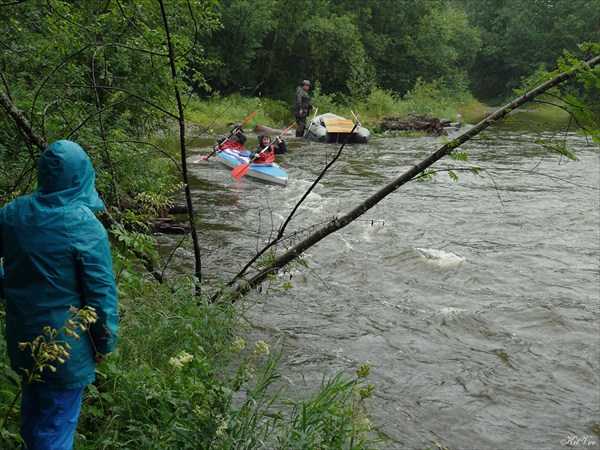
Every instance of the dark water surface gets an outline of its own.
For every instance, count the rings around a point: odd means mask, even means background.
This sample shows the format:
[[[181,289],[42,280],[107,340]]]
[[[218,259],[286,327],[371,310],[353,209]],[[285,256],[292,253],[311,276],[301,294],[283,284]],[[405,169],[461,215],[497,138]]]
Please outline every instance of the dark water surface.
[[[381,448],[400,449],[436,448],[434,442],[451,449],[524,449],[599,448],[600,412],[600,164],[598,148],[573,132],[562,136],[577,151],[578,163],[546,153],[529,130],[504,128],[463,147],[471,160],[461,166],[485,169],[478,175],[458,170],[459,182],[452,181],[444,171],[430,181],[405,185],[352,224],[313,247],[305,255],[309,268],[294,268],[291,273],[292,290],[252,295],[255,304],[245,315],[257,327],[256,338],[275,340],[283,335],[286,349],[283,371],[303,390],[299,373],[316,388],[324,377],[369,361],[372,365],[371,382],[378,387],[370,404],[377,425],[382,425],[392,439]],[[289,138],[289,152],[277,160],[291,175],[288,188],[269,186],[246,179],[236,182],[214,157],[207,163],[190,164],[196,202],[202,222],[203,270],[208,278],[231,277],[277,229],[338,147]],[[396,138],[373,138],[370,144],[346,146],[339,162],[305,202],[287,230],[303,236],[308,229],[344,213],[440,146],[441,138]],[[199,157],[209,153],[208,146],[194,151]],[[441,171],[452,161],[444,160],[434,166]],[[185,269],[187,252],[178,252]],[[274,285],[291,279],[286,273]]]

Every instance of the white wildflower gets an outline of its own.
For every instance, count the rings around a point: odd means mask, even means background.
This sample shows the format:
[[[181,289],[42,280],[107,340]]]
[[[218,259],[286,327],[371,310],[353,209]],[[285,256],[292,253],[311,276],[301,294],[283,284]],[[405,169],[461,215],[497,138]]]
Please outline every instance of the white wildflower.
[[[182,363],[179,359],[175,357],[171,357],[169,360],[169,362],[173,367],[176,370],[180,370],[183,368],[183,364]]]
[[[238,337],[232,343],[232,347],[234,351],[238,351],[238,352],[244,349],[246,345],[246,341],[242,338]]]
[[[173,357],[169,359],[169,364],[171,364],[175,370],[181,370],[185,364],[190,363],[193,359],[193,355],[190,354],[184,351],[181,351],[177,357]]]
[[[263,341],[259,341],[255,343],[255,351],[257,356],[264,355],[269,355],[270,353],[270,345]]]
[[[228,421],[224,419],[219,416],[220,423],[218,427],[215,432],[215,435],[218,437],[224,435],[228,428]]]
[[[184,351],[182,351],[179,355],[179,359],[182,364],[186,364],[192,361],[194,356]]]

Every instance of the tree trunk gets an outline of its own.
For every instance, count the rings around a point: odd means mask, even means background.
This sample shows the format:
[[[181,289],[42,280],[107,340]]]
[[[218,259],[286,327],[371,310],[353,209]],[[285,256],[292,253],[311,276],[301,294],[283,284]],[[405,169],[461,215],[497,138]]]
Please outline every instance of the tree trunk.
[[[181,163],[181,171],[184,185],[185,195],[188,210],[189,224],[191,228],[191,234],[194,253],[195,267],[195,275],[197,279],[196,289],[196,293],[200,295],[201,271],[201,255],[194,211],[188,176],[187,165],[186,137],[185,116],[180,92],[177,86],[177,79],[178,77],[175,58],[168,20],[164,5],[163,0],[159,0],[168,47],[169,59],[174,90],[178,107],[178,114]]]

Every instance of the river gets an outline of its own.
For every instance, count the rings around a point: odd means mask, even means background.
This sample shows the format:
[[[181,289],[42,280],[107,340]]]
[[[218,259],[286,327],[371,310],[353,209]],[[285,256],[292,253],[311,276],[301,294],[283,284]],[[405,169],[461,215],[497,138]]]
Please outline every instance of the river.
[[[502,125],[461,148],[469,154],[468,164],[443,160],[434,167],[442,171],[450,163],[483,169],[478,175],[457,169],[458,181],[454,181],[443,171],[427,182],[412,182],[396,191],[360,219],[316,245],[304,255],[309,268],[297,266],[273,282],[274,287],[290,280],[293,289],[254,293],[246,318],[256,326],[254,338],[274,341],[283,336],[286,349],[282,369],[299,390],[312,388],[319,385],[323,377],[369,362],[372,366],[370,380],[377,388],[368,406],[375,422],[391,437],[381,448],[398,449],[525,449],[600,448],[600,164],[598,147],[574,132],[556,134],[547,127],[543,137],[553,136],[577,150],[578,162],[550,153],[534,141],[539,135],[527,126]],[[189,166],[201,224],[204,274],[209,278],[232,276],[275,231],[338,148],[336,144],[323,144],[288,138],[288,153],[277,159],[290,175],[288,187],[271,186],[245,179],[233,182],[228,170],[215,159]],[[347,145],[336,165],[303,204],[287,231],[302,237],[316,225],[344,213],[440,146],[443,137],[373,137],[368,145]],[[209,152],[210,140],[193,150],[195,160]]]

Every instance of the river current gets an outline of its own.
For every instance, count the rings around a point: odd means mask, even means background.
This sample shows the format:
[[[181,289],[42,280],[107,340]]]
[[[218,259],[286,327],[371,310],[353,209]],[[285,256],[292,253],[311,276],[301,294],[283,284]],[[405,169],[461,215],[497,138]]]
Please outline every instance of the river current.
[[[255,292],[245,316],[255,327],[252,337],[273,342],[281,338],[285,349],[282,370],[300,391],[314,389],[326,377],[369,361],[372,367],[370,380],[377,388],[368,405],[374,421],[390,438],[381,449],[525,449],[600,448],[600,163],[598,147],[579,134],[544,132],[543,137],[555,136],[575,150],[579,162],[547,152],[536,140],[539,136],[525,127],[502,126],[460,148],[470,156],[467,163],[444,159],[433,166],[440,172],[429,181],[407,183],[353,223],[309,249],[304,257],[309,267],[296,266],[273,282],[274,288],[290,280],[292,289]],[[201,226],[203,272],[207,278],[232,277],[280,225],[340,146],[288,138],[288,153],[278,157],[278,163],[288,171],[291,180],[285,188],[258,183],[247,178],[236,182],[214,156],[207,162],[194,163],[210,152],[211,140],[192,150],[189,167]],[[338,162],[305,201],[288,227],[291,243],[333,217],[343,214],[440,146],[444,138],[372,137],[370,144],[346,145]],[[447,164],[454,165],[458,182],[448,177]],[[463,169],[482,168],[478,175]],[[187,253],[181,249],[179,256],[184,261]]]

